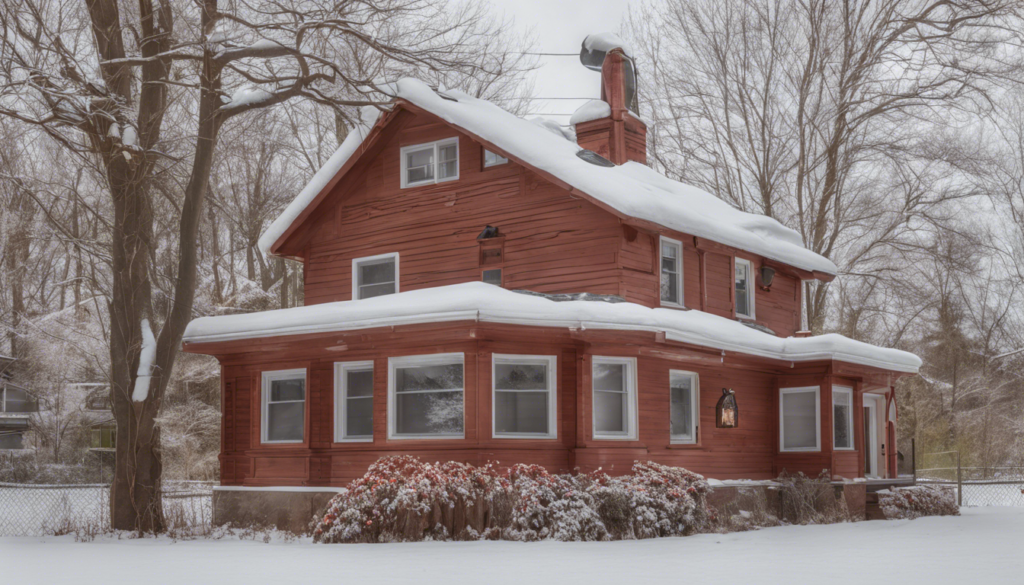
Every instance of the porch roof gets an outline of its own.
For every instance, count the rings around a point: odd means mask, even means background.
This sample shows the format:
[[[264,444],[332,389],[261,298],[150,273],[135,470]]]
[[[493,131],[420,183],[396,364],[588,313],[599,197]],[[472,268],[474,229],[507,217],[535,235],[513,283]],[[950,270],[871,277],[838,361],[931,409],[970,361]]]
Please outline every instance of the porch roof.
[[[664,334],[666,340],[768,358],[797,362],[833,360],[899,372],[916,373],[921,365],[921,359],[909,352],[880,347],[833,334],[802,338],[782,338],[748,327],[740,322],[699,311],[646,307],[635,303],[594,300],[556,301],[546,297],[519,293],[481,282],[469,282],[454,285],[416,290],[362,300],[337,302],[248,314],[204,317],[192,321],[185,331],[183,343],[208,343],[293,335],[347,331],[392,326],[470,320],[482,322],[591,330],[644,331]]]

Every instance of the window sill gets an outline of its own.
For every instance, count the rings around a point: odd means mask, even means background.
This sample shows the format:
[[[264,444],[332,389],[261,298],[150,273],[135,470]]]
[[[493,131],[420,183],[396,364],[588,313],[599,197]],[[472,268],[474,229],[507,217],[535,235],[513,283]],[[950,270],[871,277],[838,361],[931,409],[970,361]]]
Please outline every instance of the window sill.
[[[554,435],[526,434],[502,434],[492,433],[491,439],[512,440],[525,440],[548,441],[552,441],[557,440],[558,436]]]
[[[819,448],[812,449],[780,449],[779,454],[799,454],[816,453],[820,453],[823,451]]]
[[[631,436],[620,436],[598,435],[593,435],[591,440],[598,441],[605,441],[628,442],[634,442],[638,440],[637,437]]]
[[[465,440],[465,434],[461,435],[391,435],[386,438],[390,441],[418,441],[423,440],[427,441],[438,440]]]
[[[857,449],[853,447],[833,447],[833,451],[854,452],[858,451],[857,450]]]
[[[690,310],[686,306],[681,304],[664,301],[660,301],[660,307],[665,308],[677,309],[686,310]]]
[[[334,440],[334,444],[342,444],[365,443],[372,443],[374,439],[371,437],[366,437],[364,438],[343,438]]]

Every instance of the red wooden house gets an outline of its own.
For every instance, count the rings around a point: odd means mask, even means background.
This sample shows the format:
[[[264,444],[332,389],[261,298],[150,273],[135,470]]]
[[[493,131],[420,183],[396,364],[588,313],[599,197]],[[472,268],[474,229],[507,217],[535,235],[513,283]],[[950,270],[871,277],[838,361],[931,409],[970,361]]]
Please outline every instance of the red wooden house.
[[[918,357],[829,334],[812,337],[800,333],[802,281],[832,279],[837,269],[830,261],[804,248],[798,235],[770,218],[740,212],[707,192],[667,179],[646,166],[646,126],[636,113],[632,62],[622,49],[605,46],[590,54],[602,69],[602,100],[586,104],[574,118],[575,136],[555,125],[526,120],[458,91],[434,91],[412,78],[395,83],[390,108],[366,110],[365,126],[355,130],[260,240],[267,252],[304,262],[306,306],[262,313],[196,319],[186,331],[184,350],[218,357],[223,387],[222,483],[227,486],[342,486],[384,454],[415,454],[427,459],[540,463],[553,471],[602,468],[611,473],[627,472],[634,460],[655,460],[717,478],[769,479],[785,469],[816,475],[826,468],[835,478],[892,477],[896,471],[893,383],[919,367]]]

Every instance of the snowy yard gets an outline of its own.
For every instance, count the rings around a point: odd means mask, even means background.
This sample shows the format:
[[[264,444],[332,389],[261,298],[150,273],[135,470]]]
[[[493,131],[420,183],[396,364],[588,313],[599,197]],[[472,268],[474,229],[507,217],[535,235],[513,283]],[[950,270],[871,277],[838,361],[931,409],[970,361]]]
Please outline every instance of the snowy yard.
[[[888,582],[899,583],[1018,583],[1024,571],[1024,508],[965,508],[961,517],[936,517],[905,521],[875,521],[825,526],[792,526],[745,533],[603,543],[528,543],[506,542],[430,543],[383,545],[314,545],[308,540],[265,543],[227,539],[172,542],[166,539],[122,540],[101,539],[88,543],[75,543],[72,537],[0,538],[0,560],[5,582],[98,584],[137,583],[203,583],[230,584],[320,582],[353,583],[531,583],[688,583],[739,582],[800,584]]]

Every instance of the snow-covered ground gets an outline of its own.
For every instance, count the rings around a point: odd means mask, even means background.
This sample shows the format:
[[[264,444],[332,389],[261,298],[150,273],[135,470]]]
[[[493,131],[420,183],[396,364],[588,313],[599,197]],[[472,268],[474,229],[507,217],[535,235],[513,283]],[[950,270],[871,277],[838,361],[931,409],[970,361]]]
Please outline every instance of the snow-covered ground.
[[[264,543],[233,539],[172,542],[166,539],[121,540],[103,539],[77,544],[71,537],[0,538],[0,565],[5,583],[135,584],[208,583],[219,585],[239,583],[444,583],[528,584],[673,583],[848,583],[860,585],[873,582],[912,584],[1019,583],[1024,573],[1024,508],[964,508],[962,517],[938,517],[904,521],[875,521],[823,526],[792,526],[745,533],[603,543],[513,542],[431,543],[380,545],[315,545],[305,539]]]

